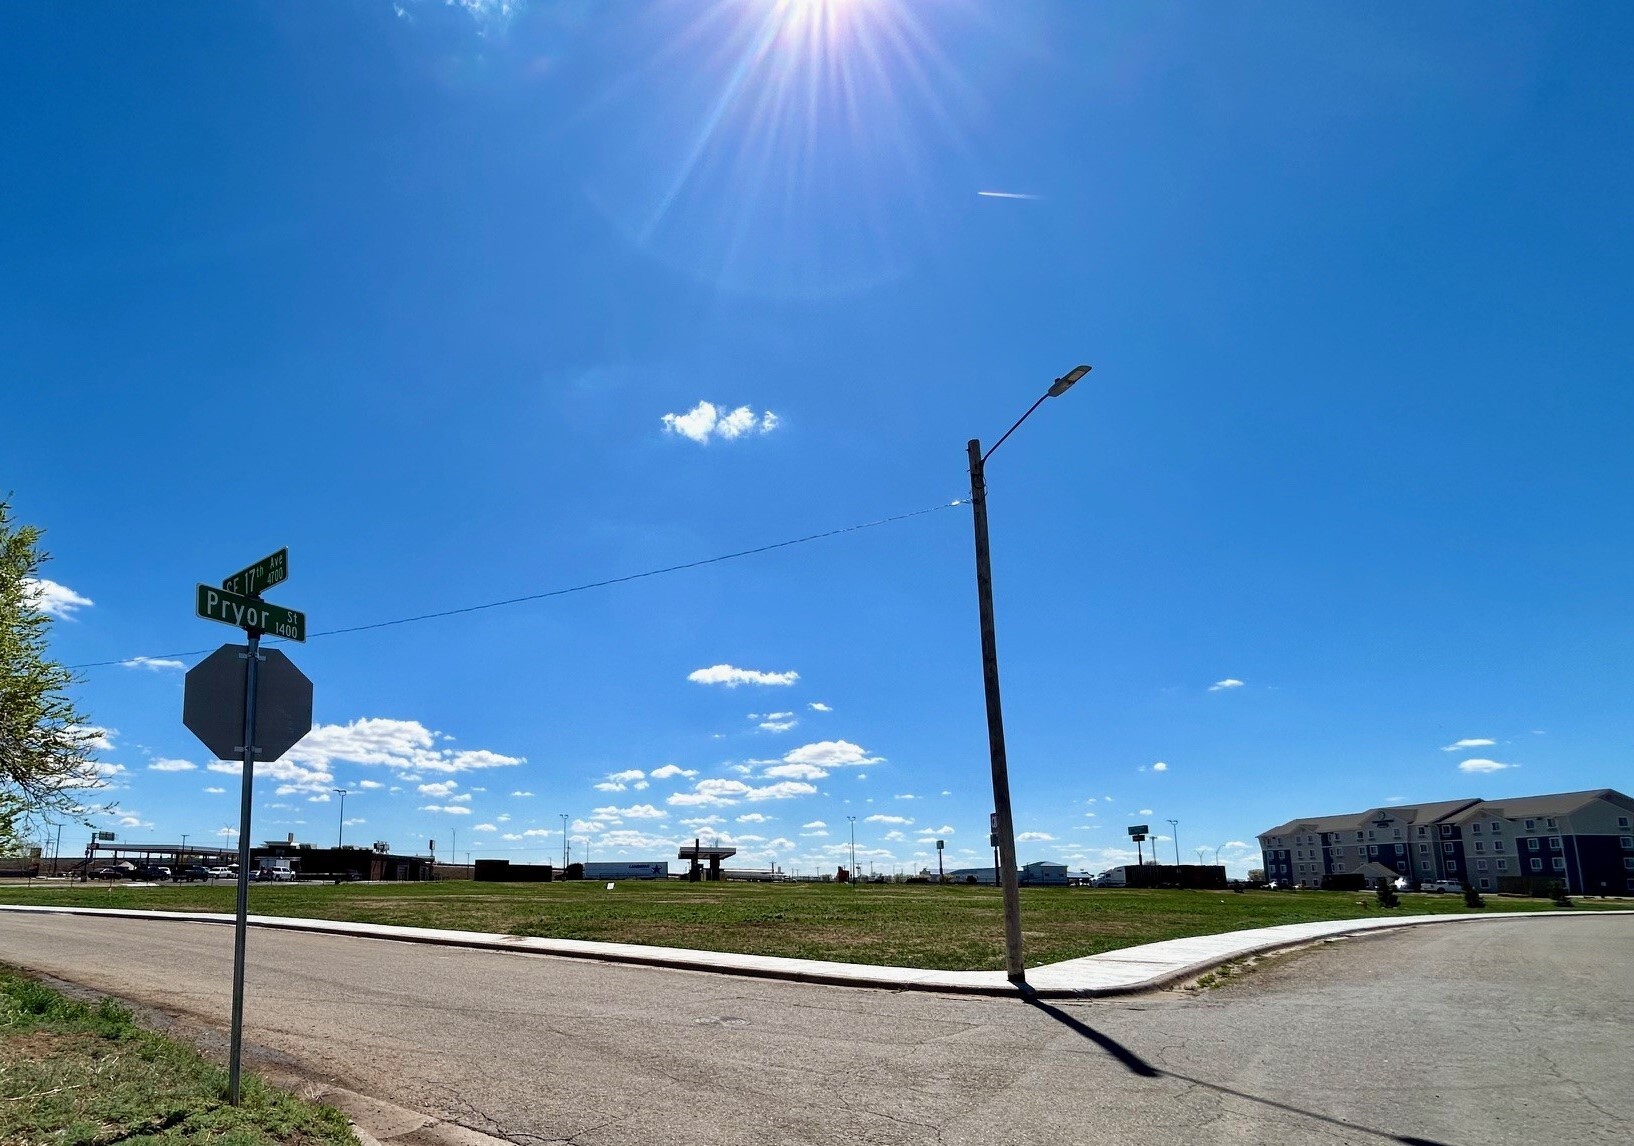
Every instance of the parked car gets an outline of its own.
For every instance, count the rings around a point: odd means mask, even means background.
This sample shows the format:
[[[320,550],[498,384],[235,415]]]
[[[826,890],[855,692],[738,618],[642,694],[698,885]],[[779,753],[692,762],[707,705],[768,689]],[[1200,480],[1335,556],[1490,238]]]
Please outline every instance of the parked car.
[[[168,866],[158,865],[142,865],[136,869],[135,878],[143,880],[168,881],[172,879],[172,870]]]
[[[200,864],[194,864],[186,866],[177,878],[183,882],[206,881],[212,878],[211,869]]]
[[[1420,890],[1433,893],[1440,893],[1445,892],[1460,893],[1464,890],[1461,882],[1454,880],[1438,880],[1425,883]]]
[[[213,879],[237,879],[237,872],[229,867],[214,867],[208,869],[208,878]]]
[[[107,880],[130,879],[137,878],[135,869],[115,865],[98,868],[90,873],[90,878]]]

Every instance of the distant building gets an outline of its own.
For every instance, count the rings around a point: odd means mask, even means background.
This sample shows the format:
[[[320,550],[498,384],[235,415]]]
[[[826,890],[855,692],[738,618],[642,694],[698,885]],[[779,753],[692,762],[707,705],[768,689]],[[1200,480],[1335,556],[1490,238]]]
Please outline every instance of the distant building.
[[[967,868],[951,870],[946,873],[947,880],[952,883],[968,884],[993,885],[997,883],[997,869],[993,867]]]
[[[1036,861],[1023,866],[1019,874],[1019,883],[1024,886],[1065,886],[1069,883],[1066,865],[1045,861]]]
[[[1294,819],[1259,834],[1266,879],[1317,888],[1329,874],[1363,873],[1365,865],[1377,864],[1416,885],[1439,880],[1465,881],[1478,890],[1505,890],[1540,881],[1560,881],[1572,894],[1623,894],[1634,890],[1634,799],[1611,789],[1484,801],[1472,799],[1376,808],[1366,812]]]

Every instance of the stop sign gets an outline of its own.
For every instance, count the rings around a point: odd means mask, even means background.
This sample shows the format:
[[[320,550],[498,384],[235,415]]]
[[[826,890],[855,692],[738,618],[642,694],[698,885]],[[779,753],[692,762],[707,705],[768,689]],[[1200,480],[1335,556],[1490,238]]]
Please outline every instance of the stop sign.
[[[226,760],[242,759],[247,644],[225,644],[186,673],[184,693],[184,723],[216,757]],[[279,649],[262,649],[257,674],[255,735],[256,761],[276,760],[311,731],[313,684]]]

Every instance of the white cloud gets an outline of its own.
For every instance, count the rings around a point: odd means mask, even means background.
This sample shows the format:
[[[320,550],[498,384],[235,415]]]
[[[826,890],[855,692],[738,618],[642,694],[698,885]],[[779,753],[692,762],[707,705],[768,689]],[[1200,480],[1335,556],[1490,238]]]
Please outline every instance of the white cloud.
[[[510,796],[516,798],[531,798],[535,794],[530,791],[515,790],[517,791],[511,791]]]
[[[541,828],[526,829],[522,834],[523,837],[550,837],[554,835],[554,831]]]
[[[471,809],[461,805],[450,804],[445,806],[431,805],[420,806],[419,810],[428,812],[455,815],[471,815]]]
[[[377,781],[365,779],[355,783],[356,787],[363,790],[375,790],[383,788],[385,785]]]
[[[113,738],[117,734],[116,730],[93,726],[68,725],[66,731],[83,737],[80,742],[90,749],[98,751],[111,751],[115,748]]]
[[[919,833],[935,836],[947,836],[955,833],[955,828],[950,825],[944,825],[938,828],[924,828],[918,829]]]
[[[1169,765],[1165,762],[1160,761],[1152,764],[1151,767],[1151,771],[1156,772],[1167,772]]]
[[[219,837],[226,838],[235,837],[239,835],[239,829],[228,827],[224,827],[216,830],[213,834]]]
[[[908,838],[899,830],[894,830],[887,833],[882,839],[893,842],[904,842]]]
[[[1018,834],[1016,838],[1018,842],[1045,842],[1052,841],[1056,838],[1049,833],[1037,831],[1027,831]]]
[[[585,835],[597,833],[606,830],[607,824],[599,820],[574,819],[569,830],[575,835]]]
[[[742,781],[712,778],[698,781],[693,792],[671,794],[666,802],[674,806],[728,806],[743,800],[754,802],[773,799],[783,799],[815,794],[817,790],[812,784],[788,780],[760,787],[754,787]]]
[[[736,822],[741,823],[752,823],[756,824],[770,822],[776,818],[768,816],[761,813],[756,812],[742,815],[736,817]]]
[[[497,825],[490,823],[481,823],[473,826],[472,830],[479,832],[498,832]]]
[[[611,806],[593,809],[593,815],[599,818],[616,820],[625,818],[644,819],[663,819],[669,814],[649,804],[638,804],[625,808]]]
[[[94,602],[60,583],[44,578],[24,578],[21,583],[21,592],[24,606],[45,614],[66,620],[74,620],[74,613],[81,608],[92,606]]]
[[[513,842],[520,842],[524,837],[520,834],[506,833],[501,835],[502,840]]]
[[[624,829],[607,832],[596,840],[596,847],[603,849],[629,849],[647,851],[676,848],[676,841],[672,838],[654,835],[637,830]]]
[[[865,822],[904,825],[912,824],[912,819],[905,817],[893,815],[874,814],[865,818]]]
[[[824,829],[818,829],[813,831],[801,832],[802,837],[826,837],[830,834]]]
[[[183,772],[197,770],[197,765],[186,760],[180,759],[161,758],[147,765],[148,770],[163,772]]]
[[[827,827],[826,822],[819,820],[815,820],[804,824],[801,826],[806,829],[818,829]]]
[[[798,722],[793,720],[787,721],[766,721],[759,724],[758,728],[763,731],[777,733],[785,732],[790,730],[796,726]]]
[[[363,717],[348,724],[319,725],[287,753],[284,759],[311,770],[328,771],[334,762],[384,766],[404,772],[436,772],[445,774],[523,764],[526,758],[500,754],[485,749],[461,750],[435,747],[438,734],[415,721]]]
[[[776,429],[780,423],[779,417],[769,410],[758,416],[748,405],[729,410],[701,400],[695,407],[683,414],[668,413],[662,416],[662,422],[667,432],[676,434],[700,444],[706,444],[712,437],[730,440],[752,433],[768,433]]]
[[[143,668],[153,671],[180,670],[185,668],[185,663],[179,660],[139,656],[119,663],[122,667],[133,668]]]
[[[827,778],[829,774],[826,770],[811,764],[781,764],[765,769],[762,775],[766,777],[802,780],[811,780]]]
[[[216,795],[225,794],[226,789],[222,787],[211,786],[203,789],[203,793]]]
[[[1226,678],[1215,683],[1209,687],[1209,691],[1219,691],[1232,689],[1244,686],[1244,681],[1233,678]]]
[[[473,798],[471,793],[462,793],[451,798],[450,802],[455,803],[464,803],[469,804]]]
[[[833,711],[831,706],[822,702],[811,702],[807,705],[809,709],[817,712],[828,713]]]
[[[1139,809],[1138,815],[1145,817],[1153,815],[1153,809]]]
[[[1444,747],[1440,750],[1447,752],[1454,752],[1472,748],[1494,746],[1497,741],[1487,738],[1464,738]]]
[[[871,757],[858,745],[842,739],[834,741],[821,741],[807,744],[792,750],[783,757],[785,762],[791,764],[807,764],[825,768],[872,764],[883,762],[884,757]]]
[[[682,825],[698,828],[721,824],[725,822],[721,816],[717,815],[706,816],[683,819],[679,821]]]
[[[671,763],[662,766],[651,771],[650,775],[651,779],[667,779],[675,777],[692,778],[697,776],[697,771],[693,769],[684,769],[675,764]]]
[[[731,689],[746,684],[789,686],[800,678],[796,671],[770,672],[738,668],[726,663],[692,671],[687,678],[691,682],[703,684],[721,684]]]
[[[500,823],[505,823],[511,820],[511,815],[507,813],[502,813],[496,817],[496,821]]]
[[[892,798],[900,800],[913,800],[922,798],[914,794],[910,793],[906,793],[902,794],[897,794]]]
[[[1462,761],[1458,766],[1460,771],[1466,773],[1486,774],[1519,767],[1518,765],[1498,762],[1494,760],[1481,758],[1473,758]]]
[[[450,780],[420,784],[417,790],[422,795],[440,799],[450,796],[459,786],[457,781]]]

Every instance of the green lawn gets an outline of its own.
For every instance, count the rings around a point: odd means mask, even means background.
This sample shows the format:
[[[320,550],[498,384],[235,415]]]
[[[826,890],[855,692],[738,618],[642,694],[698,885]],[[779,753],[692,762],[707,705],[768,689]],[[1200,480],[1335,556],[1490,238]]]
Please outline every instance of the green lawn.
[[[191,1047],[140,1028],[126,1008],[106,998],[94,1005],[72,1000],[24,976],[0,966],[0,1143],[34,1146],[96,1146],[113,1143],[173,1143],[182,1146],[358,1146],[345,1117],[334,1110],[304,1102],[247,1074],[243,1079],[242,1104],[235,1109],[225,1103],[227,1072],[205,1060]]]
[[[939,969],[997,969],[1003,966],[1000,902],[996,888],[889,884],[878,885],[621,882],[610,892],[603,883],[501,884],[450,882],[387,885],[254,885],[251,890],[251,913],[681,947]],[[1378,908],[1371,894],[1324,892],[1218,892],[1060,888],[1022,890],[1026,962],[1038,965],[1153,941],[1295,922],[1465,911],[1459,895],[1402,895],[1402,907],[1391,913]],[[232,912],[232,886],[175,885],[146,888],[83,886],[0,886],[0,902]],[[1552,910],[1548,902],[1487,896],[1488,912]],[[1621,901],[1578,900],[1577,910],[1622,905]]]

